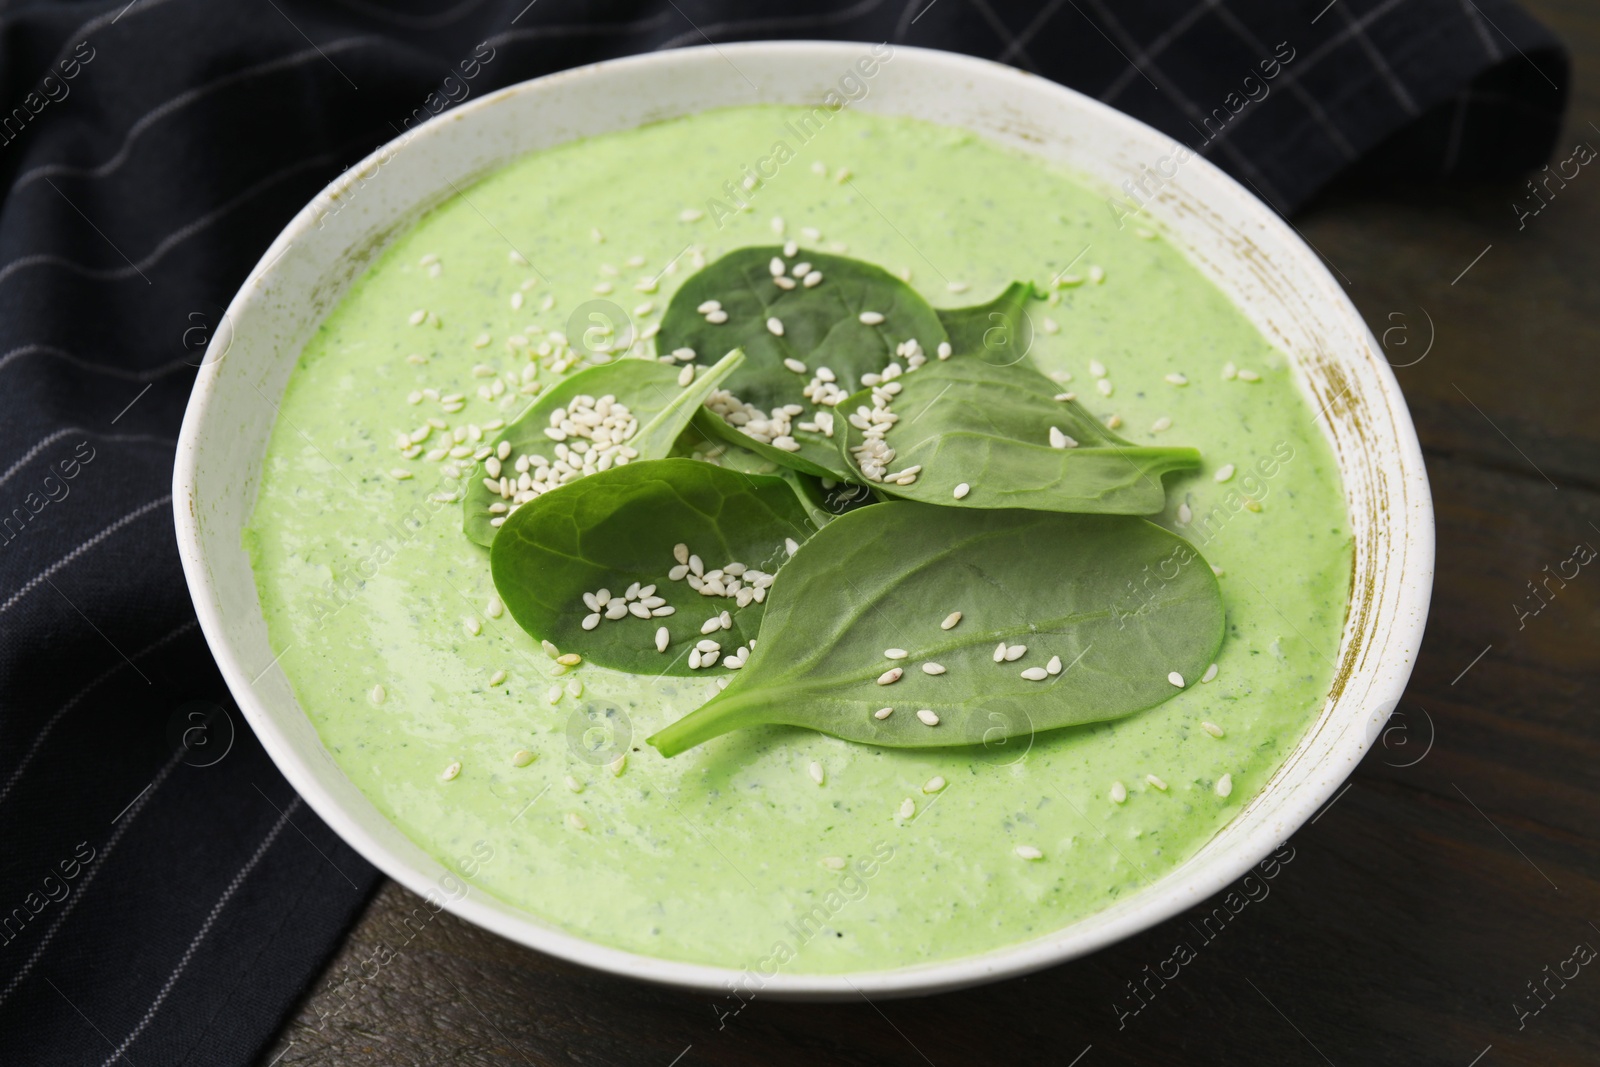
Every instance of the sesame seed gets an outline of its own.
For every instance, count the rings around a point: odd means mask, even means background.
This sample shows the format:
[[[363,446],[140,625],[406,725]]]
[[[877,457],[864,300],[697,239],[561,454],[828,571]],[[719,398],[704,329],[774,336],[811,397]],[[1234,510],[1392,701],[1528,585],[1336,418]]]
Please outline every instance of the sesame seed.
[[[412,472],[401,468],[394,468],[389,471],[390,476],[396,480],[407,480],[412,478]]]
[[[1024,645],[1011,645],[1006,647],[1003,657],[1006,662],[1013,662],[1021,657],[1026,653],[1028,646]]]
[[[1221,377],[1225,380],[1232,380],[1237,377],[1238,371],[1236,366],[1233,362],[1229,361],[1223,367],[1221,371]]]
[[[785,538],[785,545],[786,551],[789,556],[793,556],[797,552],[799,545],[793,538]]]
[[[1026,680],[1033,681],[1042,681],[1049,677],[1048,671],[1044,668],[1040,667],[1033,667],[1021,671],[1021,677]]]
[[[567,825],[572,829],[578,831],[583,831],[587,829],[587,823],[577,812],[568,812],[565,817]]]
[[[1046,668],[1047,673],[1052,676],[1059,675],[1062,670],[1062,663],[1059,656],[1052,656],[1047,663]]]
[[[883,323],[884,317],[881,313],[873,311],[864,311],[859,314],[858,319],[862,324],[871,326]]]
[[[807,769],[808,774],[814,782],[818,785],[824,784],[825,778],[825,772],[823,766],[818,762],[813,761],[809,765]]]
[[[1215,792],[1220,797],[1226,798],[1231,794],[1232,788],[1232,783],[1231,774],[1224,773],[1217,781],[1215,785]]]
[[[521,266],[528,266],[529,262],[520,252],[513,250],[508,253],[508,261]]]
[[[953,491],[954,498],[958,500],[963,499],[969,494],[971,488],[969,484],[964,482],[958,484]]]
[[[702,218],[704,213],[700,210],[695,208],[687,208],[679,212],[679,221],[692,223],[698,221]]]
[[[950,292],[959,294],[967,291],[970,287],[966,282],[960,281],[952,281],[947,283],[947,288]]]
[[[462,765],[460,761],[452,761],[443,771],[440,776],[443,781],[451,781],[458,777],[462,769]]]
[[[375,705],[381,705],[386,698],[386,690],[380,683],[373,686],[368,695],[370,701]]]
[[[1042,859],[1043,855],[1039,849],[1030,845],[1022,844],[1015,847],[1014,851],[1017,856],[1025,860],[1032,861]]]
[[[940,342],[936,350],[937,357],[941,360],[947,360],[953,353],[953,349],[949,342]]]
[[[916,807],[914,800],[908,797],[902,801],[897,812],[898,819],[906,820],[910,819],[915,815]]]
[[[692,649],[689,654],[688,659],[688,665],[691,670],[696,670],[700,669],[702,664],[701,655],[698,649]]]
[[[696,643],[696,649],[702,653],[718,652],[721,648],[720,643],[709,639],[704,639]]]
[[[941,791],[946,786],[946,780],[941,776],[936,775],[928,780],[922,787],[922,792],[926,794],[935,794]]]
[[[471,636],[478,636],[481,632],[482,628],[481,623],[475,616],[467,616],[462,621],[462,625],[465,632]]]
[[[802,280],[802,285],[808,288],[815,287],[824,279],[821,271],[813,270],[806,274]]]
[[[928,709],[921,709],[916,713],[919,720],[924,724],[930,727],[938,726],[940,720],[938,715]]]
[[[507,679],[507,672],[502,669],[497,669],[490,677],[488,681],[489,686],[493,687],[501,684]]]
[[[922,669],[925,674],[937,676],[946,673],[946,668],[942,665],[935,662],[926,662],[922,664]]]
[[[775,317],[769,317],[766,321],[766,327],[769,333],[780,337],[784,335],[784,327],[782,321]]]
[[[512,756],[511,761],[514,766],[519,768],[528,766],[536,759],[536,755],[531,751],[524,749],[519,749]]]
[[[695,375],[695,364],[684,364],[677,377],[677,384],[681,387],[687,387],[694,381]]]
[[[1180,503],[1176,513],[1176,518],[1179,525],[1187,525],[1192,519],[1192,510],[1187,503]]]
[[[1172,685],[1179,688],[1183,688],[1185,684],[1184,678],[1179,672],[1173,671],[1168,674],[1167,679]]]
[[[657,629],[655,636],[655,646],[659,652],[666,652],[670,639],[670,635],[667,627],[662,626]]]
[[[409,324],[413,326],[421,325],[426,319],[428,314],[426,309],[418,309],[412,312],[408,318]]]
[[[1162,416],[1154,420],[1151,426],[1152,432],[1163,432],[1170,428],[1172,424],[1170,417]]]
[[[782,258],[778,257],[773,257],[769,263],[769,273],[774,277],[782,276],[787,272],[787,267]]]
[[[1049,429],[1048,439],[1051,447],[1057,449],[1075,448],[1079,443],[1073,438],[1067,435],[1057,427],[1053,426]]]
[[[579,679],[575,678],[569,680],[566,685],[566,692],[574,698],[578,698],[582,696],[584,689],[583,682]]]
[[[784,366],[791,371],[797,374],[807,374],[807,369],[806,364],[799,360],[792,357],[786,357],[783,361]],[[781,335],[781,323],[779,329],[775,333]],[[778,320],[769,320],[769,329],[771,323]]]
[[[831,856],[821,858],[820,864],[826,868],[833,870],[842,870],[846,865],[846,861],[841,857]]]
[[[895,667],[886,671],[878,677],[877,684],[882,685],[886,685],[891,684],[899,680],[903,674],[903,668]]]
[[[783,250],[783,256],[793,258],[798,252],[798,244],[792,240],[785,243]]]
[[[884,657],[893,660],[905,659],[909,655],[906,650],[898,648],[885,649]]]
[[[1208,721],[1203,721],[1201,724],[1202,729],[1215,738],[1220,738],[1224,736],[1224,730],[1219,726]]]
[[[583,630],[593,630],[600,624],[601,617],[600,613],[596,612],[586,615],[581,624]]]
[[[728,321],[728,313],[719,309],[711,312],[705,316],[707,322],[713,324],[722,324]]]
[[[874,714],[874,717],[879,720],[882,720],[886,719],[892,715],[894,709],[890,707],[878,709]]]
[[[1099,378],[1096,383],[1096,388],[1102,396],[1110,397],[1113,394],[1114,388],[1110,380],[1106,378]]]
[[[1127,791],[1125,786],[1119,781],[1114,781],[1110,790],[1110,799],[1115,803],[1120,804],[1124,803],[1127,798]]]
[[[1091,265],[1088,270],[1088,278],[1091,283],[1095,284],[1099,284],[1103,282],[1105,277],[1105,272],[1103,268],[1098,265]]]
[[[559,685],[551,685],[547,691],[546,696],[547,702],[552,705],[558,704],[564,692]]]
[[[1219,483],[1227,482],[1234,474],[1236,467],[1232,464],[1225,464],[1216,471],[1214,475],[1214,480]]]
[[[564,776],[564,784],[572,793],[581,793],[584,788],[584,784],[571,775]]]
[[[1075,392],[1064,392],[1055,395],[1054,398],[1057,402],[1069,402],[1075,400],[1076,396]]]
[[[1169,785],[1162,779],[1154,774],[1148,774],[1145,779],[1151,786],[1161,791],[1166,791]]]
[[[1165,375],[1164,380],[1170,384],[1177,386],[1183,386],[1188,384],[1188,380],[1186,376],[1180,373],[1174,372]]]
[[[1212,663],[1201,677],[1201,683],[1207,683],[1213,680],[1218,675],[1218,664]]]
[[[614,777],[620,777],[623,773],[626,767],[627,753],[621,753],[606,765]]]
[[[1247,382],[1256,382],[1260,381],[1260,376],[1258,373],[1248,369],[1239,369],[1238,374],[1238,379]]]
[[[949,630],[955,627],[962,619],[962,612],[956,611],[948,615],[941,623],[941,630]]]
[[[577,666],[582,662],[582,658],[579,654],[573,653],[566,653],[556,657],[556,662],[561,665],[569,667]]]
[[[1005,662],[1007,647],[1003,641],[996,646],[993,655],[993,661],[997,663]]]
[[[688,564],[689,552],[686,544],[680,543],[675,545],[673,550],[674,558],[681,564]]]

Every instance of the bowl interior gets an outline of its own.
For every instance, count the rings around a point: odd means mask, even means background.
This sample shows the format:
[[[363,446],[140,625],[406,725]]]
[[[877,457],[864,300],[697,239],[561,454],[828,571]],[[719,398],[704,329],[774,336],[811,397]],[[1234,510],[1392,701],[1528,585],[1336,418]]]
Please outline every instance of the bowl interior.
[[[999,65],[945,53],[898,47],[851,107],[954,125],[1054,161],[1107,192],[1109,212],[1129,207],[1124,181],[1140,183],[1141,224],[1155,226],[1236,303],[1270,342],[1286,353],[1337,457],[1355,542],[1350,603],[1331,691],[1318,717],[1265,789],[1195,855],[1141,892],[1049,935],[972,958],[848,975],[777,975],[761,985],[763,996],[822,997],[930,992],[1018,974],[1083,954],[1167,918],[1227,886],[1299,827],[1356,766],[1401,694],[1422,634],[1433,569],[1433,517],[1420,450],[1394,378],[1361,318],[1314,253],[1269,209],[1212,166],[1151,129],[1075,92]],[[174,500],[180,547],[200,622],[239,705],[277,765],[324,820],[385,873],[439,905],[513,940],[578,962],[644,979],[720,991],[741,976],[734,970],[648,958],[576,938],[468,885],[395,828],[346,778],[323,746],[275,662],[241,533],[256,499],[261,464],[286,383],[307,337],[387,242],[429,207],[519,155],[570,140],[736,103],[819,104],[870,50],[866,44],[758,43],[657,53],[569,71],[506,89],[412,129],[345,174],[302,211],[268,251],[235,298],[202,367],[184,424],[175,475]]]

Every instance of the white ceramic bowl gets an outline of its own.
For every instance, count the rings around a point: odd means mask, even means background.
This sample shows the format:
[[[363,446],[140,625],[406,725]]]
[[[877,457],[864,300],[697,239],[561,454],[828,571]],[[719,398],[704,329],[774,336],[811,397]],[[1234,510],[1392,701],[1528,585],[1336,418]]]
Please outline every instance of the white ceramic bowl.
[[[527,946],[606,971],[686,987],[723,990],[739,971],[645,957],[576,938],[463,883],[387,820],[335,765],[275,664],[240,530],[251,513],[278,400],[307,337],[387,241],[427,208],[517,156],[563,142],[719,106],[759,102],[815,105],[867,49],[859,43],[753,43],[661,52],[575,69],[508,88],[432,120],[345,173],[290,223],[243,285],[199,373],[178,446],[173,496],[179,546],[201,626],[238,704],[277,766],[322,819],[371,862],[411,890],[441,899],[453,913]],[[1352,595],[1331,693],[1315,722],[1265,789],[1189,861],[1111,907],[1036,939],[962,959],[847,975],[779,974],[762,985],[762,996],[817,999],[935,992],[1017,975],[1077,957],[1160,922],[1225,888],[1281,843],[1321,806],[1358,763],[1401,695],[1423,632],[1435,558],[1431,502],[1419,445],[1396,381],[1359,314],[1313,252],[1267,206],[1198,157],[1180,165],[1147,206],[1148,217],[1287,354],[1337,456],[1355,540]],[[1171,156],[1176,145],[1164,135],[1085,96],[1011,68],[954,54],[901,47],[855,107],[958,126],[1060,163],[1110,192]]]

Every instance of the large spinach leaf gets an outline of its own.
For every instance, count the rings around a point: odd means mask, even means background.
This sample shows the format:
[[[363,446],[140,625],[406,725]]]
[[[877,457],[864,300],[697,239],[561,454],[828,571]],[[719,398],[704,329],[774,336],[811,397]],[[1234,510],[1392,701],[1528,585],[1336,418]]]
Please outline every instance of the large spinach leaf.
[[[733,587],[753,591],[789,559],[789,546],[803,541],[814,531],[792,485],[781,477],[747,474],[687,458],[637,462],[585,477],[521,506],[500,529],[491,547],[490,562],[496,590],[517,623],[536,639],[548,640],[599,665],[651,676],[663,674],[708,676],[730,674],[722,660],[756,636],[766,598],[739,597]],[[718,644],[717,661],[710,668],[691,668],[692,652],[701,640]],[[691,579],[723,583],[709,595],[693,590]],[[701,628],[726,610],[729,625],[708,633]],[[657,630],[668,631],[664,649],[657,650]],[[687,546],[680,561],[674,551],[679,544]]]
[[[898,347],[913,339],[930,359],[947,337],[938,314],[905,282],[874,265],[850,258],[803,250],[786,257],[782,247],[770,246],[737,249],[692,275],[673,296],[662,320],[657,346],[662,353],[688,347],[703,358],[741,347],[748,361],[727,379],[723,387],[744,403],[759,408],[763,418],[784,405],[800,405],[802,412],[789,418],[793,448],[752,441],[747,434],[719,419],[718,434],[739,440],[768,459],[817,475],[845,479],[836,444],[826,432],[800,429],[800,423],[815,424],[815,413],[832,414],[833,406],[816,400],[842,396],[860,387],[862,374],[879,374],[896,356]]]
[[[666,457],[707,396],[743,362],[743,354],[733,350],[683,385],[684,368],[655,361],[628,358],[576,372],[548,390],[491,443],[491,465],[486,458],[472,477],[463,502],[463,528],[469,538],[485,546],[494,543],[498,521],[518,508],[519,456],[542,457],[544,467],[559,458],[556,446],[592,448],[595,442],[588,427],[568,437],[552,437],[551,415],[568,410],[577,397],[610,398],[627,408],[637,430],[622,442],[634,454],[623,463]],[[506,477],[509,497],[488,483]],[[524,497],[535,488],[530,470],[530,488],[522,491]],[[606,469],[615,461],[600,460]]]
[[[1133,517],[1019,511],[981,511],[894,501],[847,514],[820,529],[788,563],[774,585],[756,649],[725,691],[648,740],[668,757],[735,729],[767,724],[798,725],[851,740],[895,748],[974,744],[1126,715],[1161,703],[1202,674],[1222,642],[1225,618],[1217,579],[1193,545],[1154,525]]]
[[[896,496],[932,503],[982,509],[1014,508],[1083,513],[1148,514],[1160,511],[1165,502],[1162,474],[1199,465],[1199,452],[1189,447],[1138,447],[1112,433],[1074,401],[1056,400],[1060,387],[1025,363],[1000,366],[972,354],[927,365],[896,380],[901,391],[891,397],[865,389],[839,405],[842,454],[855,472],[853,478]],[[885,406],[896,419],[881,441],[893,454],[878,453],[879,468],[870,465],[871,454],[856,451],[866,442],[865,423]],[[906,478],[893,478],[910,468],[921,468]]]

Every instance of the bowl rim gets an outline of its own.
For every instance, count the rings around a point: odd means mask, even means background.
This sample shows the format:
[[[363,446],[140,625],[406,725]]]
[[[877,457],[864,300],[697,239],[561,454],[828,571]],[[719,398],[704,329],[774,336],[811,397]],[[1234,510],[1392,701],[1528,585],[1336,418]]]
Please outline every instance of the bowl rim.
[[[1398,566],[1398,591],[1389,624],[1396,639],[1354,673],[1375,680],[1368,696],[1381,700],[1362,739],[1345,732],[1324,758],[1345,763],[1342,771],[1317,781],[1300,781],[1275,810],[1198,871],[1189,871],[1206,846],[1115,906],[1115,915],[1085,926],[1113,909],[1101,908],[1036,938],[961,957],[867,971],[762,975],[758,991],[768,998],[824,1000],[873,994],[892,997],[943,992],[1031,972],[1088,954],[1158,924],[1227,888],[1278,847],[1324,804],[1355,767],[1402,694],[1425,624],[1433,576],[1434,520],[1420,444],[1393,371],[1381,356],[1369,362],[1395,441],[1410,505],[1399,532],[1410,552]],[[236,702],[275,765],[323,821],[367,861],[438,908],[535,950],[606,972],[680,988],[725,992],[749,981],[751,970],[673,960],[620,949],[569,933],[473,886],[454,897],[442,891],[439,876],[399,856],[333,794],[264,702],[228,630],[207,561],[195,489],[207,416],[218,387],[218,364],[208,348],[186,410],[176,452],[172,499],[179,551],[201,629]],[[225,319],[238,322],[262,296],[279,260],[316,222],[318,204],[348,193],[401,142],[425,145],[452,123],[467,122],[524,94],[588,79],[601,86],[615,71],[671,71],[684,65],[775,55],[834,61],[855,59],[866,41],[752,41],[659,51],[602,61],[523,81],[470,101],[386,143],[340,175],[294,216],[252,269],[228,307]],[[985,77],[1062,95],[1121,134],[1166,134],[1075,90],[996,62],[952,52],[894,44],[892,53],[958,78]],[[1207,182],[1242,202],[1234,206],[1304,257],[1324,290],[1317,298],[1330,300],[1372,354],[1382,351],[1348,296],[1291,224],[1198,153],[1184,165],[1204,172]],[[1226,828],[1245,820],[1256,802],[1272,793],[1319,720],[1314,720],[1262,789],[1236,812]],[[233,342],[219,330],[210,348]],[[1352,598],[1342,635],[1348,641]]]

